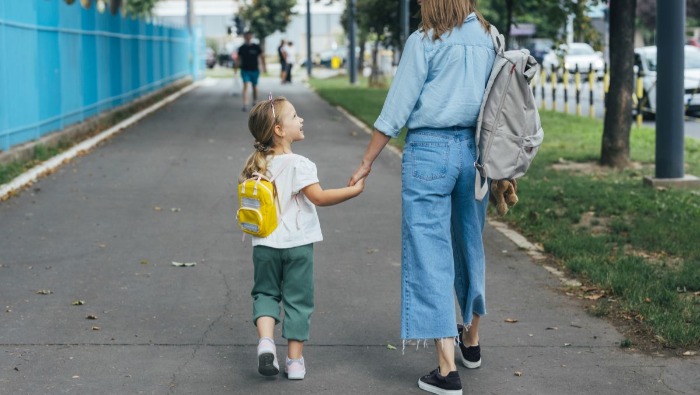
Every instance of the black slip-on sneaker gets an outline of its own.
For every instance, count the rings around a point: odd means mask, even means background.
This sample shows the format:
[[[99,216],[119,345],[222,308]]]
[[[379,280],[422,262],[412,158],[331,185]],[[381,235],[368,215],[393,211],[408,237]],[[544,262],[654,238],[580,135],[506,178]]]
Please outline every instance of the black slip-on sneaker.
[[[419,388],[430,393],[441,395],[462,395],[462,387],[460,378],[458,372],[456,371],[449,372],[447,376],[440,376],[439,368],[424,376],[419,379],[418,384]]]

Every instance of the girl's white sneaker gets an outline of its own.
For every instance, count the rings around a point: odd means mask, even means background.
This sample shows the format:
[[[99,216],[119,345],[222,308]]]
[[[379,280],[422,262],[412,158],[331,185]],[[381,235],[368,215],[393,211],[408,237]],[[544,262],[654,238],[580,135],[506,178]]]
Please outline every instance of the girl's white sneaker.
[[[293,380],[300,380],[304,379],[306,371],[305,367],[304,358],[296,359],[291,359],[287,357],[285,367],[285,372],[287,375],[288,379]]]
[[[276,347],[273,339],[265,337],[260,339],[257,349],[258,359],[258,372],[264,376],[273,376],[279,374],[279,366],[276,354]]]

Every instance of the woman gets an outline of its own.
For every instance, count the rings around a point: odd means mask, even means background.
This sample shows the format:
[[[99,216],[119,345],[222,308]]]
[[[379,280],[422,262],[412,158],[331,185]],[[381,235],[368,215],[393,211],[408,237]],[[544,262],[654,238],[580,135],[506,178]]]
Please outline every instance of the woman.
[[[423,25],[407,39],[396,74],[362,161],[349,182],[349,186],[369,175],[372,164],[391,137],[396,137],[404,125],[408,128],[402,163],[402,303],[401,334],[403,341],[435,339],[439,368],[419,379],[419,388],[438,394],[462,394],[462,387],[454,360],[454,341],[459,331],[462,363],[469,368],[479,367],[481,363],[478,330],[479,318],[485,314],[485,263],[482,235],[488,199],[477,201],[474,194],[475,167],[475,128],[485,88],[495,56],[489,25],[477,11],[474,0],[419,0]],[[453,290],[443,285],[453,283],[461,310],[463,325],[456,325]]]

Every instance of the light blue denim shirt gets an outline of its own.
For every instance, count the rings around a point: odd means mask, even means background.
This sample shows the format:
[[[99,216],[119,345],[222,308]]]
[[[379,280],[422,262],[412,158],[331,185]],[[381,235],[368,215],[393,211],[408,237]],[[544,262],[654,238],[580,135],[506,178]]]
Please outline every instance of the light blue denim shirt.
[[[409,129],[426,128],[475,127],[485,89],[495,57],[495,53],[491,37],[482,27],[473,12],[465,20],[463,25],[443,34],[439,40],[431,41],[432,32],[426,37],[422,31],[415,31],[407,41],[397,70],[380,115],[374,125],[377,130],[391,137],[396,137],[404,125]]]

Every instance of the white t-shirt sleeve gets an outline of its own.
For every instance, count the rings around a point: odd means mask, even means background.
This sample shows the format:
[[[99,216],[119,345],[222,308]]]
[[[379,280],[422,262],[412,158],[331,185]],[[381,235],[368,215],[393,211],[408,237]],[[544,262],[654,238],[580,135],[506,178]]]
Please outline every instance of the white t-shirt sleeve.
[[[304,188],[308,186],[319,182],[316,165],[308,159],[304,157],[301,157],[294,165],[294,171],[292,184],[293,194],[297,194]]]

